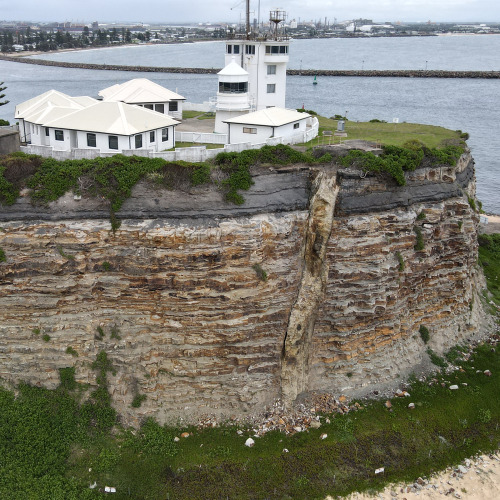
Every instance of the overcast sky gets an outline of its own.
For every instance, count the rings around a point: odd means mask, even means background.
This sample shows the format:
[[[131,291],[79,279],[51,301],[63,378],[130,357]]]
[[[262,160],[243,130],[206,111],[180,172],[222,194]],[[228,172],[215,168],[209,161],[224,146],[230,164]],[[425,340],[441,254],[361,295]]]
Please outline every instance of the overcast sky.
[[[128,21],[165,23],[188,22],[215,22],[219,21],[238,22],[244,15],[244,1],[235,0],[40,0],[0,0],[0,20],[12,20],[89,22],[95,20],[102,22],[124,22]],[[289,19],[316,20],[327,18],[330,22],[358,18],[367,18],[376,21],[467,21],[500,22],[500,0],[494,0],[307,0],[261,0],[260,11],[262,21],[268,18],[270,8],[280,7],[287,11]],[[251,0],[251,9],[257,17],[258,0]]]

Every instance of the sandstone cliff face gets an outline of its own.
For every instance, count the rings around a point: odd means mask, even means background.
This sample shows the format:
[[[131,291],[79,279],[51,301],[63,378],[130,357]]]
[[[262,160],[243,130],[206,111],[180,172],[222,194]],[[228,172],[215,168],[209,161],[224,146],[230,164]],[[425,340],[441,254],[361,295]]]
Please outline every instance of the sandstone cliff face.
[[[225,205],[217,192],[203,188],[188,192],[154,192],[144,184],[123,207],[121,228],[113,235],[104,208],[96,202],[75,204],[69,196],[47,208],[33,207],[24,199],[9,209],[2,206],[0,244],[8,259],[0,265],[0,378],[12,384],[24,381],[54,388],[58,383],[58,368],[75,366],[77,381],[96,384],[91,365],[100,350],[106,351],[117,373],[109,378],[112,397],[125,422],[135,424],[148,414],[163,422],[183,418],[191,421],[205,412],[229,416],[257,410],[281,395],[290,402],[303,391],[320,390],[349,393],[374,382],[384,382],[408,371],[427,355],[417,329],[424,324],[431,332],[430,346],[438,352],[475,332],[480,301],[475,298],[477,217],[468,204],[466,194],[474,195],[473,161],[466,153],[455,168],[420,169],[408,176],[408,185],[401,188],[384,179],[328,167],[319,172],[299,168],[278,172],[259,173],[243,207]],[[129,406],[137,393],[148,396],[139,409]],[[421,229],[425,248],[417,252],[415,226]],[[268,274],[266,281],[256,264]]]

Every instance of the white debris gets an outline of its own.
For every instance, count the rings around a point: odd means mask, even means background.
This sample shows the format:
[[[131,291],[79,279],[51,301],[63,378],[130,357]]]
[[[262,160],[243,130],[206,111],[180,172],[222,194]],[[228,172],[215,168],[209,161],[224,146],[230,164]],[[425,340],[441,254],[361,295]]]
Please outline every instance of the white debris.
[[[245,446],[249,447],[253,447],[255,443],[255,442],[252,438],[248,438],[245,443]]]
[[[375,470],[375,474],[379,474],[384,472],[385,468],[383,467],[381,468],[379,468]]]

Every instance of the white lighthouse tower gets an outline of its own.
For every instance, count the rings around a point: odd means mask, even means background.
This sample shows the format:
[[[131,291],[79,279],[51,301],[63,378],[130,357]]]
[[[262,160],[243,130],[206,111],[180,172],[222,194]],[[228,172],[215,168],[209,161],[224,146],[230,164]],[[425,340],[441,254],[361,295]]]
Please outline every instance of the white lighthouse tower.
[[[289,41],[284,30],[284,23],[286,19],[286,12],[278,8],[270,12],[270,33],[263,35],[251,31],[249,15],[249,0],[246,0],[246,20],[245,33],[241,35],[235,34],[226,42],[226,65],[234,58],[242,68],[248,72],[248,91],[250,98],[255,101],[256,111],[270,107],[278,107],[285,108],[286,88],[286,71],[289,58]]]
[[[215,133],[227,133],[228,126],[224,121],[249,112],[252,108],[249,98],[248,91],[248,72],[243,69],[233,58],[226,67],[218,73],[218,82],[219,86],[217,96],[216,106]]]

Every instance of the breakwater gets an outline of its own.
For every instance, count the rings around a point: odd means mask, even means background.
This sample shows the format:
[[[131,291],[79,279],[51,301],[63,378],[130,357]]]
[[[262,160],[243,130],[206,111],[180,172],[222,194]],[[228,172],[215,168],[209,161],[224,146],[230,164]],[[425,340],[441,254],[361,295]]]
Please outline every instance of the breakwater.
[[[292,76],[361,77],[385,77],[408,78],[451,78],[496,79],[500,79],[500,71],[459,71],[437,70],[339,70],[311,69],[303,70],[288,69],[286,74]],[[165,73],[202,74],[217,74],[222,68],[196,68],[141,66],[116,65],[104,64],[76,63],[27,58],[28,57],[15,57],[0,55],[0,60],[29,64],[70,68],[97,70]]]

